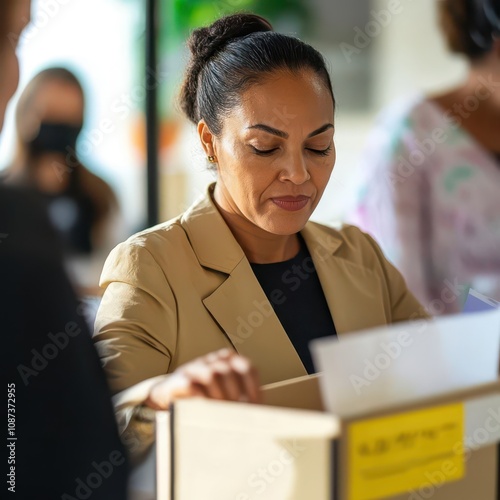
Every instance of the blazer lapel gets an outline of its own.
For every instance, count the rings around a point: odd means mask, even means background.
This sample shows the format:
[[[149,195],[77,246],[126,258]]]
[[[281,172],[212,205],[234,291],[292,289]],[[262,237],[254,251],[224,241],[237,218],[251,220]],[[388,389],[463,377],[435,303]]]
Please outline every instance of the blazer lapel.
[[[301,233],[305,240],[314,263],[340,340],[347,333],[372,327],[387,324],[381,293],[381,285],[379,277],[370,269],[354,263],[342,256],[342,239],[323,227],[314,223],[308,223]]]

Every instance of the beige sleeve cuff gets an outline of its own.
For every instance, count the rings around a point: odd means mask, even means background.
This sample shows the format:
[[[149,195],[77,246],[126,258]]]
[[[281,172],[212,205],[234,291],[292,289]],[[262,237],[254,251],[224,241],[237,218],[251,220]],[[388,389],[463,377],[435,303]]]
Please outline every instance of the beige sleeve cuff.
[[[170,375],[162,375],[142,381],[115,395],[113,400],[120,436],[128,451],[132,465],[142,460],[154,442],[155,436],[155,410],[142,405],[147,398],[152,387]]]

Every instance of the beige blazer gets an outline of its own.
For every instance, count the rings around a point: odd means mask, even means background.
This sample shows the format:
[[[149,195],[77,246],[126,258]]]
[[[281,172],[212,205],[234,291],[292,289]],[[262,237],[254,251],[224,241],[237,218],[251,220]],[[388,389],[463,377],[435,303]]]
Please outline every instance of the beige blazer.
[[[128,390],[117,397],[116,402],[120,411],[122,429],[127,427],[132,417],[131,409],[145,398],[149,387],[148,382],[135,386],[140,382],[172,372],[179,366],[197,357],[228,346],[251,360],[258,370],[262,384],[304,375],[306,371],[257,280],[245,255],[215,206],[209,193],[180,217],[135,235],[114,249],[105,264],[99,284],[106,289],[97,316],[94,337],[113,393]],[[301,232],[315,265],[340,340],[353,331],[425,316],[425,311],[407,288],[401,275],[384,257],[373,239],[351,225],[337,230],[310,221]],[[283,289],[290,285],[284,282]]]

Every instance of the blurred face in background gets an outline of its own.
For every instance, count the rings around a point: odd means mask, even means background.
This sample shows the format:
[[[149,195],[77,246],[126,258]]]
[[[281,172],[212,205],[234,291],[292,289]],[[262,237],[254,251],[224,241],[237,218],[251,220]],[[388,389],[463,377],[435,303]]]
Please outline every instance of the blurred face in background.
[[[53,76],[46,76],[36,87],[32,96],[29,101],[29,106],[23,106],[18,112],[18,133],[31,161],[37,168],[31,171],[39,190],[54,193],[65,189],[70,180],[68,175],[61,175],[69,170],[65,167],[67,157],[75,158],[76,143],[82,127],[84,111],[84,99],[81,88],[77,85],[62,78]],[[60,164],[59,168],[53,167]]]
[[[33,81],[34,87],[25,104],[18,108],[18,132],[23,143],[29,144],[40,131],[41,126],[53,128],[64,127],[75,129],[77,135],[82,127],[84,111],[84,98],[80,87],[55,75],[44,74],[43,79],[37,81],[37,76]],[[63,143],[62,147],[50,148],[42,148],[43,152],[60,152],[66,156],[66,150]],[[66,145],[75,147],[74,141],[69,141]],[[59,135],[65,136],[64,129]]]
[[[17,44],[23,30],[30,18],[30,0],[2,0],[0,3],[0,15],[3,17],[2,32],[0,36],[0,132],[3,126],[5,111],[8,103],[15,92],[19,83],[19,62],[16,54]]]
[[[38,120],[42,122],[57,123],[66,123],[69,125],[82,126],[84,106],[83,96],[79,88],[72,84],[58,79],[54,79],[44,83],[36,95],[34,103],[34,111]]]

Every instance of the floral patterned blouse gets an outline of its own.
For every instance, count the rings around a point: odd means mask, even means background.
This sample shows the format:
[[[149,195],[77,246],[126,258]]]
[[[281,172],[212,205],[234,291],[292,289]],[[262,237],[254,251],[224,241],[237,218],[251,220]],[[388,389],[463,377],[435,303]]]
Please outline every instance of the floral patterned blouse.
[[[452,313],[460,311],[469,287],[500,301],[500,159],[486,150],[461,126],[461,116],[445,110],[425,98],[419,96],[395,103],[381,115],[369,139],[361,167],[362,184],[356,209],[349,219],[375,237],[388,257],[402,272],[410,289],[432,314]]]

